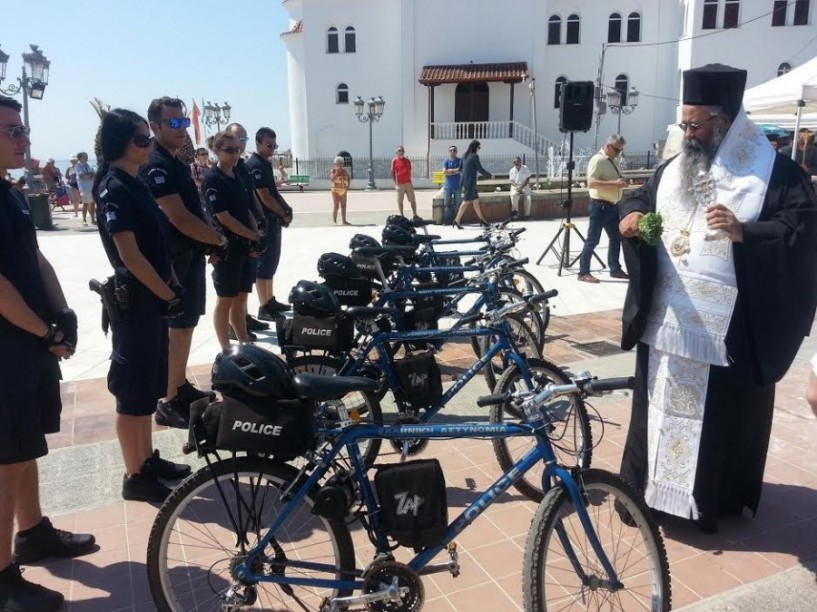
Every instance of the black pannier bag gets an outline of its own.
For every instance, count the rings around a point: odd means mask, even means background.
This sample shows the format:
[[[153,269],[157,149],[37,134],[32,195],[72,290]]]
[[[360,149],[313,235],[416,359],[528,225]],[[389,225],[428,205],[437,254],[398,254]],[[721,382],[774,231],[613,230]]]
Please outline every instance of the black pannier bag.
[[[268,454],[282,461],[292,460],[314,447],[314,400],[259,398],[250,404],[225,396],[222,401],[215,401],[206,405],[200,400],[191,405],[191,417],[190,434],[200,452],[219,450]]]
[[[352,253],[351,258],[356,265],[361,276],[377,281],[381,280],[377,270],[377,262],[379,261],[384,275],[388,275],[393,268],[393,258],[386,254],[380,257],[368,256]]]
[[[416,409],[429,407],[441,398],[443,394],[441,371],[432,351],[424,351],[395,360],[395,372],[399,381],[403,399]]]
[[[354,320],[342,314],[337,316],[323,317],[306,316],[295,314],[292,319],[291,328],[292,344],[309,349],[315,349],[336,352],[342,352],[352,348],[354,339]]]
[[[439,544],[448,525],[447,497],[444,476],[439,462],[435,459],[425,459],[396,464],[378,466],[375,478],[375,486],[381,510],[381,520],[385,533],[397,541],[400,545],[417,549]]]
[[[331,289],[342,305],[349,306],[366,306],[372,302],[372,282],[368,278],[362,277],[347,277],[333,274],[325,276],[325,284]]]
[[[464,278],[464,273],[460,271],[454,272],[441,272],[435,273],[435,278],[443,287],[447,287],[460,281]],[[438,258],[432,265],[435,267],[460,267],[462,264],[460,257],[455,255]]]

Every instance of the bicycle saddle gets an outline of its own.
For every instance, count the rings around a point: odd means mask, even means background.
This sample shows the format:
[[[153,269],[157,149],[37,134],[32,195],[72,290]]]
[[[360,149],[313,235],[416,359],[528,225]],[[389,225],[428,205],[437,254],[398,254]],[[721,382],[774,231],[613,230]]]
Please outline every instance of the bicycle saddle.
[[[347,376],[340,377],[336,376],[328,376],[302,373],[296,375],[293,380],[296,393],[301,397],[319,400],[339,399],[350,392],[368,390],[375,391],[379,384],[371,379],[363,377]]]

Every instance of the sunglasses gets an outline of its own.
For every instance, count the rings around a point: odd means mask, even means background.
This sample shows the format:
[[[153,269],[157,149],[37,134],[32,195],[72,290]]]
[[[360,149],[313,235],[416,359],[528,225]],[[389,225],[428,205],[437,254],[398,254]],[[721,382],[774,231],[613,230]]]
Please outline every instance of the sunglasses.
[[[144,134],[135,134],[132,139],[134,145],[139,148],[147,148],[151,146],[151,138]]]
[[[179,129],[186,128],[190,127],[191,123],[191,118],[170,118],[162,121],[170,127],[170,128],[175,129]]]
[[[222,147],[220,150],[225,153],[230,154],[238,154],[241,152],[241,148],[236,146],[234,147]]]
[[[249,138],[247,137],[240,137],[242,138],[238,138],[239,142],[246,144],[249,140]]]
[[[276,150],[278,149],[278,145],[277,144],[273,144],[265,143],[263,146],[268,149]]]
[[[718,115],[713,115],[701,122],[682,122],[676,125],[683,131],[686,132],[687,130],[696,131],[700,129],[704,125],[713,119]]]
[[[20,125],[13,125],[0,128],[0,131],[5,131],[9,132],[11,139],[16,140],[20,140],[24,138],[28,138],[30,134],[30,128],[26,126]]]

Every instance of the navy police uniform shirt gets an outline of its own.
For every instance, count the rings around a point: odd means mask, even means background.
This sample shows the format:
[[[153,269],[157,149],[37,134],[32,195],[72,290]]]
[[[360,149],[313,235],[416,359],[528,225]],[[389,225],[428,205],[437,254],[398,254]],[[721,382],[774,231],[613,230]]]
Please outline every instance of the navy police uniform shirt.
[[[13,285],[30,309],[47,321],[51,317],[50,307],[39,265],[36,231],[26,199],[13,185],[4,179],[0,179],[0,273]],[[3,342],[24,339],[39,342],[35,337],[12,324],[0,315],[0,338]]]
[[[168,281],[171,275],[170,224],[153,197],[146,184],[137,178],[118,168],[112,167],[100,182],[96,193],[98,226],[104,249],[112,266],[116,269],[125,268],[112,237],[115,233],[126,232],[133,232],[140,251],[163,280]]]
[[[184,163],[154,139],[148,163],[140,168],[139,176],[147,185],[152,195],[155,199],[174,194],[178,194],[187,210],[198,218],[204,220],[204,214],[196,185],[193,179],[189,165]],[[173,239],[178,243],[176,247],[183,245],[192,247],[197,244],[195,240],[186,236],[173,227]]]
[[[276,186],[272,163],[257,153],[253,153],[253,155],[247,160],[246,165],[251,175],[255,189],[267,188],[274,199],[291,215],[292,210],[280,195]],[[279,217],[274,212],[265,206],[261,202],[265,212],[268,217],[274,216],[277,220]]]
[[[251,228],[251,219],[252,201],[240,173],[234,168],[233,176],[229,176],[220,167],[215,167],[206,174],[202,182],[202,191],[206,204],[210,210],[213,219],[218,223],[217,213],[226,212],[247,228]]]

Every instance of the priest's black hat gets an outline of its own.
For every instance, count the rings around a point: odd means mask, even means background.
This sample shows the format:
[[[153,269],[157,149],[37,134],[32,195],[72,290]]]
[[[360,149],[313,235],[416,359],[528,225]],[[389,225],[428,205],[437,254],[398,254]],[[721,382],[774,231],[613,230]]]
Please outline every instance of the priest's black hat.
[[[683,76],[683,105],[712,106],[721,106],[732,120],[736,117],[741,108],[747,77],[747,71],[720,64],[709,64],[704,66],[684,71]]]

